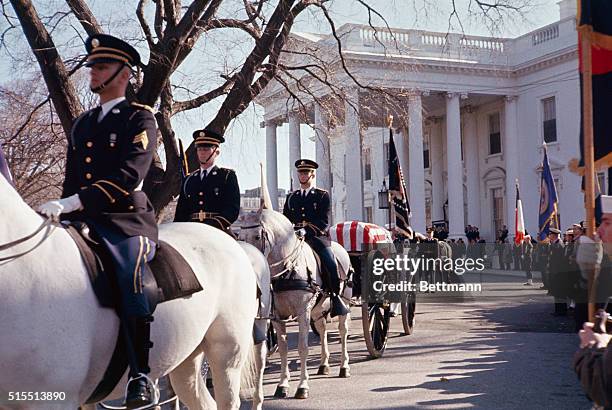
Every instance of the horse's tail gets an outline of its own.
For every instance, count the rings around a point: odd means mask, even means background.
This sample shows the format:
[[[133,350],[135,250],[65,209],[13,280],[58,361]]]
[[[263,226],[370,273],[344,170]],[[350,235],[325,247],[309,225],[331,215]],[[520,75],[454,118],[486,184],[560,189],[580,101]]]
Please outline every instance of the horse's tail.
[[[241,375],[240,398],[245,401],[252,401],[258,385],[261,386],[263,374],[263,369],[265,365],[266,351],[266,343],[264,342],[256,345],[252,343],[248,353],[247,359],[244,364],[241,370]]]

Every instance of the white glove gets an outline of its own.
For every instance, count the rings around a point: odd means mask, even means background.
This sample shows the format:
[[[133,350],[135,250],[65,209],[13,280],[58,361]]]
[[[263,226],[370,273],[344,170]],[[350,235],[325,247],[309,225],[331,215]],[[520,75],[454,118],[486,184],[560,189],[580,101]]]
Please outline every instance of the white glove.
[[[601,241],[595,241],[585,235],[584,235],[579,238],[578,248],[576,254],[576,260],[582,271],[586,271],[594,269],[596,265],[600,265],[603,257],[603,250]]]
[[[42,205],[38,208],[38,212],[54,220],[55,221],[59,221],[59,216],[63,213],[68,213],[79,210],[83,210],[83,206],[79,197],[77,193],[69,197],[56,200],[50,201]]]

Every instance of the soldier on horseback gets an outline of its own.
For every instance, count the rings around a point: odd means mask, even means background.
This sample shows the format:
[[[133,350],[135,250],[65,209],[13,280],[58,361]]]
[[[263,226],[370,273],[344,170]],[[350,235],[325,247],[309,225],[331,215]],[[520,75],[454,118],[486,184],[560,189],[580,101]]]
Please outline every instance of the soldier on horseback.
[[[225,141],[221,135],[211,130],[196,130],[193,135],[200,167],[186,178],[181,189],[174,220],[176,222],[201,222],[215,227],[224,231],[233,236],[230,230],[230,225],[235,222],[238,217],[240,208],[240,192],[236,174],[233,170],[216,166],[215,162],[220,153],[219,145]]]
[[[154,319],[142,286],[143,270],[155,254],[158,231],[154,210],[145,193],[140,190],[152,162],[156,144],[156,122],[150,107],[126,101],[125,96],[131,73],[131,67],[141,65],[139,53],[126,42],[108,35],[96,34],[86,39],[87,66],[91,68],[90,90],[99,95],[100,106],[84,113],[75,121],[71,132],[67,154],[66,173],[61,199],[47,202],[39,208],[39,212],[57,221],[61,214],[69,214],[66,219],[84,221],[94,231],[113,257],[121,297],[120,314],[129,357],[130,369],[125,404],[129,409],[152,404],[152,392],[147,375],[150,371],[148,364],[150,341],[150,324]]]
[[[314,186],[315,171],[318,167],[317,162],[307,159],[301,159],[295,162],[300,183],[300,189],[288,194],[284,205],[283,214],[293,223],[296,230],[304,229],[305,233],[305,238],[307,242],[319,257],[322,265],[322,278],[324,282],[324,288],[331,293],[331,316],[345,315],[350,312],[339,296],[340,292],[340,279],[336,262],[326,231],[329,225],[330,198],[328,192]]]

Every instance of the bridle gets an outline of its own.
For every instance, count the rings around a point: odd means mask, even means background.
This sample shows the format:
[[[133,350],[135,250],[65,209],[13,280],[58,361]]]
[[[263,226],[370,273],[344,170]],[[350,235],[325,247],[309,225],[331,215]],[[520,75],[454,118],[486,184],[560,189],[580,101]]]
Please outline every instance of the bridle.
[[[292,271],[295,267],[297,258],[302,248],[304,241],[304,237],[298,237],[298,242],[288,255],[276,262],[269,265],[271,271],[275,268],[282,266],[284,269],[279,272],[272,275],[270,279],[273,280],[282,276],[286,273]],[[266,243],[270,245],[270,251],[272,245],[267,232],[262,222],[258,224],[245,226],[241,226],[239,230],[243,230],[261,228],[261,244],[260,250],[267,258]]]
[[[36,230],[32,233],[19,239],[4,244],[0,244],[0,251],[4,251],[27,241],[31,239],[44,229],[49,226],[52,222],[52,218],[46,218]],[[26,251],[13,255],[5,257],[0,257],[0,262],[2,262],[18,258],[27,254],[31,252],[43,243],[49,236],[49,230],[45,235],[40,242],[39,242],[34,246]]]

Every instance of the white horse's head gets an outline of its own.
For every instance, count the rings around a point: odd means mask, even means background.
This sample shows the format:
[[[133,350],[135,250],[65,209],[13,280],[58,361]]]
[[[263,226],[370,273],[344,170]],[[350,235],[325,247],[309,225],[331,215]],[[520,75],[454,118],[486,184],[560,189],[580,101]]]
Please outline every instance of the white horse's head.
[[[287,250],[290,252],[294,247],[296,242],[296,237],[291,222],[281,213],[274,211],[267,187],[266,179],[263,164],[260,164],[261,187],[260,196],[260,206],[259,210],[241,214],[238,220],[240,228],[239,239],[255,246],[270,260],[274,258],[283,258]]]
[[[284,215],[272,209],[266,209],[263,205],[259,210],[241,214],[238,220],[240,230],[238,235],[239,239],[255,246],[269,259],[283,254],[284,250],[294,248],[297,239],[291,223]]]

